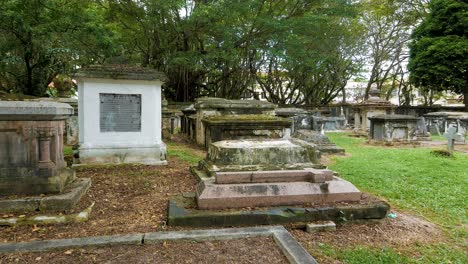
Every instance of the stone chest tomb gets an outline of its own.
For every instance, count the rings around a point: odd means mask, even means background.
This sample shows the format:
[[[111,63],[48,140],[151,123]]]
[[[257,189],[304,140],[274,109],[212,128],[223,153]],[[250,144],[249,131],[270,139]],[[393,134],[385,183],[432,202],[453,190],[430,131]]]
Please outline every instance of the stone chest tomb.
[[[369,141],[394,142],[411,142],[417,139],[416,135],[417,129],[418,118],[412,116],[400,115],[380,115],[376,116],[370,117],[369,118],[371,125],[369,132]]]
[[[78,154],[75,160],[76,164],[123,163],[139,163],[153,165],[166,164],[166,147],[162,141],[161,116],[161,86],[165,76],[161,73],[149,69],[125,65],[97,65],[83,69],[75,76],[78,81],[79,105],[79,125],[80,129]]]
[[[75,179],[74,173],[66,165],[63,155],[63,136],[65,128],[65,120],[73,114],[73,108],[67,104],[51,102],[0,101],[0,196],[11,195],[30,195],[62,192],[67,184]]]
[[[292,121],[285,118],[275,116],[275,111],[276,105],[268,102],[253,100],[230,100],[219,98],[206,98],[198,98],[194,106],[196,111],[194,123],[195,123],[195,130],[192,134],[196,139],[197,144],[201,145],[207,148],[213,142],[224,140],[243,139],[274,138],[281,138],[291,132]]]

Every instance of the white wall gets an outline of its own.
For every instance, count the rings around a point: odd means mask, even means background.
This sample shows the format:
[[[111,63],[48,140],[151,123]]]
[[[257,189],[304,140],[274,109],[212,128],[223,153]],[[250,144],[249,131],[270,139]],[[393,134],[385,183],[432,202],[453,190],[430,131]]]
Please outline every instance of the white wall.
[[[146,147],[162,144],[161,131],[161,82],[157,81],[128,80],[98,79],[84,78],[79,80],[78,84],[79,102],[79,131],[80,129],[79,141],[82,148],[104,148],[109,147],[113,148],[124,147]],[[141,132],[100,132],[100,93],[129,94],[141,94],[142,105],[141,118]]]

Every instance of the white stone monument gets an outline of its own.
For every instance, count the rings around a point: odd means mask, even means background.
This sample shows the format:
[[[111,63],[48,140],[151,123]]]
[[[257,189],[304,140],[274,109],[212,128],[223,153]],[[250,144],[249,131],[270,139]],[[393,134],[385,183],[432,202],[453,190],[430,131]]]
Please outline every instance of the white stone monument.
[[[79,146],[78,151],[75,155],[75,164],[100,164],[139,163],[151,165],[157,165],[166,164],[166,145],[162,142],[161,115],[161,86],[165,78],[164,74],[150,69],[126,65],[95,65],[80,70],[75,76],[78,82],[79,108]]]

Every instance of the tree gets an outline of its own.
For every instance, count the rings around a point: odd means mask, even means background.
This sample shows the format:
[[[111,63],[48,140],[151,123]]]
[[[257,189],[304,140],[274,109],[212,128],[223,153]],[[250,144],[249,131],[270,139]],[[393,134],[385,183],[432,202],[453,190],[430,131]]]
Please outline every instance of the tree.
[[[410,71],[410,80],[416,86],[431,91],[440,91],[447,90],[464,94],[464,100],[465,106],[468,110],[468,40],[467,36],[468,22],[468,3],[464,0],[432,0],[429,6],[430,13],[424,20],[415,30],[412,35],[412,39],[410,47],[410,58],[408,67]]]
[[[42,96],[46,95],[47,86],[58,73],[70,73],[76,65],[99,61],[103,61],[107,57],[111,56],[113,42],[108,28],[104,27],[102,13],[94,1],[88,0],[2,0],[0,7],[0,88],[19,93],[37,96]]]
[[[394,81],[389,91],[390,95],[397,86],[395,80],[405,78],[400,74],[405,74],[404,65],[408,57],[408,44],[412,28],[417,21],[418,17],[416,8],[422,5],[422,2],[415,0],[410,1],[404,0],[365,0],[363,4],[363,16],[362,21],[365,26],[368,33],[366,46],[369,54],[367,58],[370,68],[370,74],[364,97],[368,99],[368,93],[372,85],[376,84],[378,89],[382,89],[385,83]]]

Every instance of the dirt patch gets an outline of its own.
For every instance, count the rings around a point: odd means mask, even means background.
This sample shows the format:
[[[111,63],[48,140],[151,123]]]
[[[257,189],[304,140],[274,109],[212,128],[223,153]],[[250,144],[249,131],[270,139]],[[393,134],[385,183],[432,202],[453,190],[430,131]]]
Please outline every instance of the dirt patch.
[[[50,252],[19,254],[19,253],[0,256],[0,263],[62,263],[66,264],[71,263],[179,263],[267,263],[271,264],[282,263],[288,263],[287,259],[282,253],[272,238],[262,237],[220,241],[200,242],[183,241],[171,242],[166,242],[153,245],[131,246],[120,246],[97,248],[83,248]]]
[[[322,253],[318,246],[322,244],[332,245],[339,248],[352,248],[358,245],[365,246],[380,247],[390,247],[399,248],[408,247],[415,243],[432,243],[440,241],[445,241],[448,239],[440,228],[434,224],[414,216],[399,212],[397,212],[397,218],[393,219],[388,218],[380,220],[353,222],[338,225],[336,232],[324,232],[312,234],[306,232],[302,230],[289,230],[293,235],[314,257],[317,256],[320,263],[337,263],[326,259],[327,258],[320,259]]]
[[[171,196],[185,192],[191,192],[195,190],[196,180],[188,171],[190,164],[172,156],[167,166],[126,165],[110,166],[77,167],[77,177],[89,177],[92,181],[92,185],[88,192],[74,209],[66,212],[50,212],[46,214],[69,214],[79,212],[89,206],[92,202],[96,202],[95,206],[88,222],[71,224],[34,227],[27,226],[17,227],[0,227],[0,242],[27,241],[34,240],[53,239],[141,232],[152,232],[166,229],[167,204]],[[22,215],[31,215],[26,213],[18,213],[1,216],[9,217]]]

